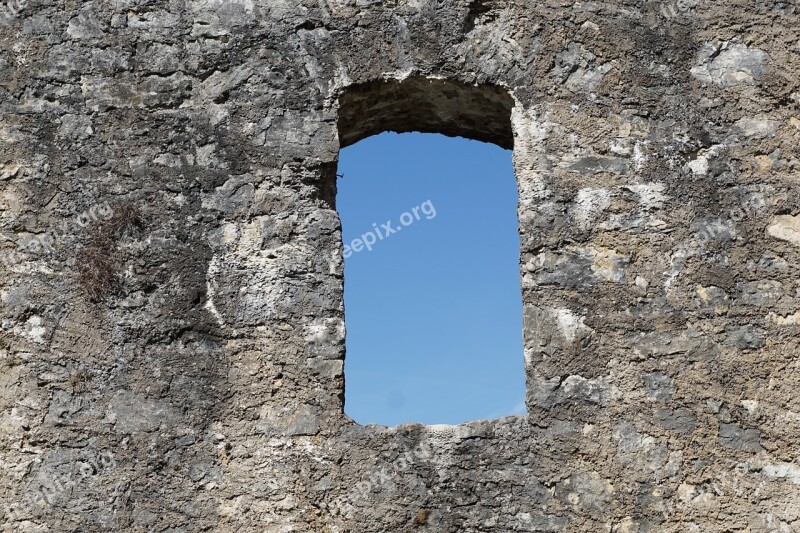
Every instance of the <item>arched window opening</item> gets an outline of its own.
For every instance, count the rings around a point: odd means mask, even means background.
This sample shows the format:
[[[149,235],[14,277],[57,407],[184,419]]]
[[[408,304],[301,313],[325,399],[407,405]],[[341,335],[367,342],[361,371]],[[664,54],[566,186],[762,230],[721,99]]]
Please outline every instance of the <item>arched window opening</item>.
[[[359,422],[391,426],[402,423],[449,424],[525,413],[517,195],[510,148],[513,144],[510,126],[511,99],[502,91],[420,79],[363,86],[349,92],[340,100],[340,142],[351,146],[341,152],[337,180],[337,209],[342,219],[345,266],[345,316],[347,331],[345,412]]]

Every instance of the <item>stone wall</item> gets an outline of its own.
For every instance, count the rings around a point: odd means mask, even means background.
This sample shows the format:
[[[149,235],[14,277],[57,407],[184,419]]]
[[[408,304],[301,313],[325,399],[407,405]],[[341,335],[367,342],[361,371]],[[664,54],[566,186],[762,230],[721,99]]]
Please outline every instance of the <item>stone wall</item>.
[[[573,2],[554,0],[395,0],[87,1],[11,0],[0,11],[0,527],[4,531],[502,532],[519,531],[794,531],[800,529],[800,132],[800,7],[792,0],[620,0]],[[442,132],[513,146],[518,185],[528,415],[452,426],[361,427],[343,414],[344,329],[341,226],[335,208],[336,166],[339,148],[382,130]]]

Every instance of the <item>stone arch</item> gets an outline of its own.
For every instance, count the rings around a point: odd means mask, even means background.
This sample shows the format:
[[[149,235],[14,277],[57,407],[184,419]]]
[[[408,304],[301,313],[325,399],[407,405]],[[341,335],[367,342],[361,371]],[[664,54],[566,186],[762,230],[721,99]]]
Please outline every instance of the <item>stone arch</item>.
[[[349,87],[340,95],[338,127],[341,148],[354,144],[364,138],[386,131],[407,132],[439,133],[450,136],[460,136],[495,144],[507,149],[513,149],[514,139],[511,124],[511,116],[515,101],[508,91],[494,85],[468,85],[448,80],[413,77],[402,80],[385,80],[366,83]]]

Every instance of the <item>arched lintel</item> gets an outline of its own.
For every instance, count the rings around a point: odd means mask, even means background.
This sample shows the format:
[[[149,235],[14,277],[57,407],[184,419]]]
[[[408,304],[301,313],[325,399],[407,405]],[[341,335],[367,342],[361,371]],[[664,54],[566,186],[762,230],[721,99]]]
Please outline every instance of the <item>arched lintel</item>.
[[[514,141],[511,122],[511,113],[514,106],[514,100],[507,90],[493,85],[470,85],[448,80],[419,77],[412,77],[402,80],[382,80],[351,86],[345,89],[339,100],[338,126],[340,146],[344,148],[370,136],[387,131],[402,133],[408,132],[438,133],[450,136],[458,136],[495,144],[506,149],[513,149]]]

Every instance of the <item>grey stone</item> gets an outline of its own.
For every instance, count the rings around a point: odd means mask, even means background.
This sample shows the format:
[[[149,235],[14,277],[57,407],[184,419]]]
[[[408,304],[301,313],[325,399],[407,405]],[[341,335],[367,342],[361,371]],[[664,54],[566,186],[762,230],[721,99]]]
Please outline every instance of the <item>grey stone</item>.
[[[698,65],[692,69],[692,74],[703,82],[712,83],[728,86],[743,84],[753,84],[758,77],[765,72],[770,56],[766,51],[740,43],[727,43],[711,42],[705,44],[698,54]]]
[[[683,435],[690,435],[695,431],[697,424],[697,420],[695,415],[690,409],[680,408],[675,410],[665,409],[660,409],[656,411],[656,419],[666,428],[677,432]]]
[[[108,406],[108,414],[114,425],[115,431],[130,434],[140,432],[150,432],[169,427],[177,422],[178,418],[171,405],[124,390],[114,395],[111,399]]]
[[[744,117],[735,123],[736,125],[746,137],[760,138],[765,138],[774,136],[781,122],[775,120],[771,120],[762,116],[758,116],[756,117]]]
[[[643,375],[642,378],[645,388],[649,397],[654,400],[665,401],[670,399],[674,390],[674,381],[668,376],[661,373],[649,373]]]
[[[780,282],[772,280],[762,280],[762,281],[742,283],[739,287],[740,292],[741,290],[740,302],[745,305],[762,306],[772,306],[776,304],[784,294],[783,286]]]
[[[763,450],[761,443],[761,432],[756,429],[746,429],[734,424],[721,423],[719,426],[719,441],[722,446],[739,450],[758,452]]]
[[[753,326],[745,326],[737,328],[732,328],[727,332],[726,344],[744,350],[751,350],[761,348],[765,345],[766,341],[765,331],[761,328]]]

